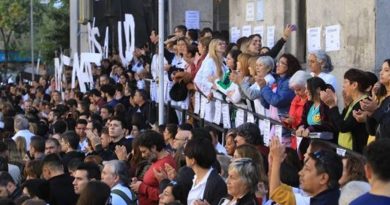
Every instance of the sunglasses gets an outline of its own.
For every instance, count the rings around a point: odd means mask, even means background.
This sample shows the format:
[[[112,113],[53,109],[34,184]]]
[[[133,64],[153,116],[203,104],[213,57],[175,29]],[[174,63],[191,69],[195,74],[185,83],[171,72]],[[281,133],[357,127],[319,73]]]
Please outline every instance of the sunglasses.
[[[329,172],[327,168],[328,167],[328,163],[332,161],[331,160],[328,156],[325,151],[320,150],[313,153],[310,153],[309,156],[316,161],[316,166],[319,172],[319,173],[323,173],[323,172],[327,173]],[[319,165],[319,170],[317,166],[317,165]]]

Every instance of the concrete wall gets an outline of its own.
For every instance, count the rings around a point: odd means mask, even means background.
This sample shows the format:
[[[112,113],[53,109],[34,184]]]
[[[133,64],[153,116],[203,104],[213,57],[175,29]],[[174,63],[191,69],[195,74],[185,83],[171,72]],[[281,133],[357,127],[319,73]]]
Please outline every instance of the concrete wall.
[[[296,24],[298,27],[297,31],[292,34],[289,41],[286,44],[283,51],[281,53],[287,52],[292,53],[298,57],[302,62],[304,61],[305,51],[305,47],[303,42],[305,42],[305,24],[303,20],[304,16],[301,8],[302,2],[305,3],[303,0],[264,0],[264,20],[247,22],[246,19],[246,6],[248,2],[252,2],[257,3],[257,0],[230,0],[230,20],[230,27],[239,27],[242,31],[242,26],[247,25],[251,25],[252,29],[256,26],[264,26],[263,45],[266,45],[267,40],[266,31],[266,27],[275,25],[275,41],[277,41],[283,34],[284,29],[287,24]],[[255,12],[258,10],[255,8]]]
[[[375,63],[375,0],[366,0],[362,1],[350,0],[329,0],[325,1],[321,0],[307,0],[307,27],[314,27],[321,26],[323,35],[326,27],[327,26],[338,24],[341,26],[341,49],[338,51],[327,52],[332,60],[335,68],[334,73],[338,78],[340,83],[341,81],[346,70],[352,67],[359,68],[365,70],[373,71]],[[325,48],[325,35],[322,38],[322,48]]]
[[[185,11],[188,10],[199,10],[200,12],[200,28],[207,27],[213,28],[213,1],[207,0],[208,1],[201,0],[203,1],[195,0],[170,0],[169,3],[170,17],[169,17],[171,25],[169,26],[169,30],[172,35],[173,31],[173,30],[175,26],[183,24],[184,26],[185,22]]]
[[[298,30],[291,37],[287,43],[283,52],[289,52],[295,55],[305,64],[307,56],[306,52],[306,31],[308,27],[322,27],[321,45],[325,50],[325,27],[338,24],[341,26],[341,49],[337,51],[328,52],[334,64],[335,68],[334,74],[341,80],[344,73],[349,68],[354,67],[366,70],[373,71],[381,65],[384,59],[390,58],[390,38],[388,37],[390,32],[390,1],[388,0],[313,0],[264,0],[264,21],[245,22],[246,8],[247,2],[255,2],[258,0],[230,0],[230,27],[236,26],[242,29],[242,26],[247,25],[256,26],[262,24],[265,28],[270,25],[276,25],[275,39],[278,39],[282,34],[285,25],[289,23],[297,24]],[[266,28],[263,37],[265,44],[266,40]]]
[[[390,1],[388,0],[377,0],[376,3],[376,33],[375,31],[376,39],[376,51],[375,66],[375,70],[378,71],[380,70],[380,66],[382,65],[384,60],[390,58],[390,40],[389,36],[390,30]]]

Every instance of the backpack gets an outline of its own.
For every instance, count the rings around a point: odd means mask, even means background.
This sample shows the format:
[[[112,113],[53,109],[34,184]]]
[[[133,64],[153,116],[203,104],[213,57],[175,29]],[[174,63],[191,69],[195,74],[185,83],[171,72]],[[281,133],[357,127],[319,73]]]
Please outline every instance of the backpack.
[[[127,195],[127,194],[122,191],[118,189],[115,189],[110,192],[119,196],[125,201],[127,205],[137,205],[137,199],[133,192],[131,191],[130,190],[131,195],[131,199],[132,197],[133,199],[132,201]]]

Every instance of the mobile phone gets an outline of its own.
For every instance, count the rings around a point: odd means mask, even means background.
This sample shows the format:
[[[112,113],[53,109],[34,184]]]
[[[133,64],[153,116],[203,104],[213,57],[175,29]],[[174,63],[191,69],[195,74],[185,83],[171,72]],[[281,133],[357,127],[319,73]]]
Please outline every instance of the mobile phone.
[[[289,115],[284,113],[281,113],[277,115],[281,118],[289,118]]]
[[[297,30],[297,26],[295,24],[291,25],[291,27],[292,31],[296,31]]]

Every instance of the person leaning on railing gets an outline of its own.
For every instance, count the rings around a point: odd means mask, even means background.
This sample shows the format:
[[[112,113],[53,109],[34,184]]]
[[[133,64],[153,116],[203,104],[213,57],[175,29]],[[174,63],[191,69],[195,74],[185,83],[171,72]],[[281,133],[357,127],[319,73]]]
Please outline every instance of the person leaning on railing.
[[[289,88],[288,83],[289,85],[289,80],[293,74],[297,71],[301,69],[299,62],[296,57],[290,54],[285,53],[279,58],[279,62],[277,64],[276,75],[277,73],[277,81],[276,79],[277,89],[274,93],[271,88],[266,85],[266,79],[258,79],[258,83],[261,89],[261,101],[264,107],[268,108],[271,105],[278,109],[278,113],[282,113],[284,114],[288,113],[290,103],[295,95],[293,91]]]
[[[296,136],[304,137],[308,137],[312,133],[318,133],[321,135],[318,137],[328,140],[333,140],[335,138],[337,131],[333,123],[330,119],[329,114],[329,109],[327,105],[320,99],[320,91],[326,90],[330,85],[327,85],[321,78],[317,77],[312,77],[307,80],[306,87],[306,92],[308,97],[308,101],[306,102],[303,110],[301,123],[296,131]]]
[[[305,103],[307,102],[306,85],[306,81],[311,77],[307,72],[300,70],[295,73],[290,79],[289,83],[289,87],[293,90],[296,96],[294,98],[291,103],[290,108],[288,115],[284,116],[281,116],[282,123],[287,127],[294,129],[297,129],[300,124],[302,120],[302,116],[304,109]]]

